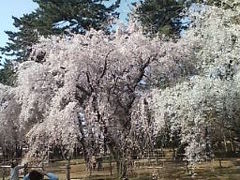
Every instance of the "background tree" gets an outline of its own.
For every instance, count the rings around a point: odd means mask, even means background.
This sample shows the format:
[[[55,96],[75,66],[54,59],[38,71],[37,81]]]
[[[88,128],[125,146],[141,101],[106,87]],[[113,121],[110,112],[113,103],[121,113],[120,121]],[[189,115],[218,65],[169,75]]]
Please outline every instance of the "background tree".
[[[134,3],[136,8],[133,14],[143,27],[145,33],[151,36],[158,35],[165,35],[169,37],[179,37],[181,31],[187,28],[190,22],[187,15],[185,17],[183,11],[185,11],[194,4],[197,3],[213,6],[228,8],[232,8],[236,7],[236,2],[229,0],[228,1],[222,0],[206,0],[208,1],[202,0],[144,0],[139,3]]]
[[[179,34],[182,27],[181,18],[180,14],[185,7],[183,2],[182,1],[170,0],[144,0],[146,1],[141,1],[140,4],[136,4],[135,16],[140,22],[143,27],[145,32],[150,34],[151,35],[160,34],[164,34],[168,36],[180,35]]]
[[[153,115],[159,127],[164,130],[166,126],[171,128],[170,136],[174,137],[176,133],[179,135],[179,145],[177,148],[183,147],[183,153],[188,161],[193,165],[200,161],[204,161],[220,151],[222,156],[226,152],[230,152],[233,156],[235,149],[239,148],[239,114],[240,110],[238,105],[240,101],[239,92],[239,41],[240,35],[239,33],[240,25],[232,20],[239,14],[236,5],[233,9],[222,7],[213,7],[207,6],[198,13],[193,13],[190,17],[194,22],[190,29],[187,30],[184,38],[189,42],[196,44],[194,51],[196,60],[195,67],[197,69],[196,74],[192,74],[181,82],[167,88],[159,90],[159,92],[153,91],[153,96],[155,109]]]

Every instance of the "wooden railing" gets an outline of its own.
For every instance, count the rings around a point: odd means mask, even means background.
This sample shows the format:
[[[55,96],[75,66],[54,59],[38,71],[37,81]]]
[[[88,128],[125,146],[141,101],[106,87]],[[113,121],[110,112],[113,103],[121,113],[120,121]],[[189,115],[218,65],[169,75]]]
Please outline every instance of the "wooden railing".
[[[164,166],[165,163],[169,161],[169,160],[164,157],[165,156],[163,152],[155,152],[150,155],[147,156],[149,157],[145,157],[141,159],[137,159],[130,161],[131,165],[130,165],[132,169],[136,169],[143,166],[150,166],[154,164],[157,165]],[[64,167],[58,167],[54,170],[61,170],[65,171],[65,174],[66,180],[75,179],[80,179],[78,178],[71,178],[71,165],[76,165],[70,163],[72,162],[68,161],[66,163],[62,165]],[[102,163],[106,163],[109,164],[109,174],[112,175],[113,175],[113,170],[116,163],[110,155],[108,155],[102,157]],[[0,172],[2,172],[2,180],[7,180],[10,174],[10,169],[11,167],[6,165],[2,165],[1,167],[0,165]],[[34,168],[44,170],[50,168],[50,169],[54,167],[42,164],[42,166],[28,166],[28,167],[24,169],[24,176],[29,172],[29,170]],[[54,159],[54,162],[60,160],[58,159]],[[80,162],[77,164],[81,164],[85,162]],[[20,178],[21,180],[23,177],[22,175]],[[49,160],[49,162],[52,162],[52,160]],[[9,164],[10,164],[10,162],[6,162]],[[93,169],[92,169],[93,171],[95,170]],[[1,175],[0,178],[1,180]]]

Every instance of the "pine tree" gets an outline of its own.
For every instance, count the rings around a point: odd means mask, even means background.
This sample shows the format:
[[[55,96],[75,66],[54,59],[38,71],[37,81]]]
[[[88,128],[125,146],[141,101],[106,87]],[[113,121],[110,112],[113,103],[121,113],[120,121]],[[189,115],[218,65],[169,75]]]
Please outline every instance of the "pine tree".
[[[21,62],[27,60],[33,44],[37,43],[40,36],[59,35],[67,34],[72,33],[78,33],[83,34],[87,31],[92,28],[99,30],[101,29],[108,33],[111,26],[109,22],[112,18],[117,18],[119,14],[115,11],[119,6],[121,0],[117,0],[109,6],[106,6],[104,2],[108,0],[97,0],[32,0],[40,6],[34,11],[29,14],[25,14],[20,18],[13,17],[14,21],[13,25],[19,30],[17,32],[5,31],[8,36],[8,41],[5,47],[0,48],[1,53],[7,58],[12,60],[16,60]],[[0,82],[5,83],[9,80],[7,80],[11,67],[11,63],[5,63],[5,68],[1,70]]]
[[[4,66],[4,68],[0,68],[0,81],[1,83],[6,85],[13,86],[16,78],[13,67],[13,63],[12,65],[11,61],[7,60],[2,66]]]
[[[140,2],[140,4],[134,3],[135,7],[136,7],[135,14],[136,19],[140,22],[144,29],[145,33],[151,36],[157,35],[161,35],[163,34],[169,37],[179,37],[181,30],[187,28],[187,25],[182,22],[183,17],[179,15],[184,9],[190,7],[194,3],[206,4],[207,5],[227,8],[231,8],[233,4],[231,0],[226,1],[220,0],[207,0],[209,1],[203,0],[145,0]]]
[[[183,2],[182,1],[170,0],[146,0],[141,2],[140,1],[140,5],[136,5],[136,9],[135,13],[136,17],[139,21],[143,27],[145,32],[151,35],[162,34],[164,34],[168,36],[171,36],[179,34],[181,27],[181,23],[180,21],[181,19],[179,15],[180,13],[183,9],[185,7]]]
[[[36,24],[35,25],[38,31],[41,35],[56,34],[66,33],[68,31],[75,33],[83,33],[91,28],[93,28],[97,30],[101,29],[105,30],[109,30],[108,21],[112,16],[116,17],[119,15],[114,11],[119,7],[120,0],[118,0],[110,6],[106,7],[103,3],[105,1],[99,0],[93,0],[95,1],[89,0],[34,0],[34,2],[38,3],[39,7],[36,11],[36,13],[38,16],[37,20],[35,20]]]
[[[38,17],[36,13],[31,13],[20,18],[12,17],[14,21],[13,25],[20,31],[15,32],[9,31],[5,31],[5,32],[8,36],[8,41],[6,46],[1,48],[0,49],[1,52],[7,57],[15,58],[19,61],[24,61],[27,57],[29,54],[29,46],[30,48],[32,44],[35,44],[38,40],[38,36],[39,36],[37,31],[34,27],[34,23],[33,20]]]

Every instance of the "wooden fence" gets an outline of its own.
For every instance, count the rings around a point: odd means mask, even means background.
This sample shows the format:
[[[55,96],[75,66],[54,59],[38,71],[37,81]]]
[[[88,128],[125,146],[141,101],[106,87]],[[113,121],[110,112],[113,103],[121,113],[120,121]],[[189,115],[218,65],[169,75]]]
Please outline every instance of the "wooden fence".
[[[141,159],[136,160],[132,161],[130,166],[129,171],[145,166],[158,165],[164,166],[164,163],[168,162],[168,160],[161,158],[163,157],[152,157]],[[69,161],[62,167],[58,167],[54,170],[61,170],[65,171],[65,174],[66,180],[75,179],[79,179],[81,178],[71,177],[71,166],[76,165],[76,163],[71,164],[71,162]],[[107,165],[109,168],[109,175],[112,176],[113,174],[113,169],[115,168],[116,164],[116,162],[110,157],[105,157],[103,162],[102,163],[106,165],[106,163],[109,165]],[[11,166],[7,165],[2,165],[1,167],[0,165],[0,169],[2,173],[2,180],[7,180],[10,174],[10,170]],[[42,166],[28,166],[28,167],[24,169],[24,173],[23,174],[24,176],[28,173],[30,169],[39,169],[44,170],[50,168],[50,169],[55,167],[47,165],[42,164]],[[77,165],[82,164],[85,162],[80,162],[82,163],[77,163]],[[18,177],[21,179],[24,177],[22,176]],[[93,171],[98,169],[99,170],[98,168],[94,169],[93,170]],[[91,172],[89,172],[90,177],[91,176]]]

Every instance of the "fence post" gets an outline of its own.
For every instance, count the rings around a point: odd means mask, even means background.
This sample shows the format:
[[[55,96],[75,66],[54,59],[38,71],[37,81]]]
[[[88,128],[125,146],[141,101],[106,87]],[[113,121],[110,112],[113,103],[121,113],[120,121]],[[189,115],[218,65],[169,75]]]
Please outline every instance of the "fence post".
[[[70,180],[70,168],[71,170],[70,164],[70,160],[68,160],[68,162],[66,166],[66,180]]]
[[[219,158],[219,165],[221,169],[222,167],[222,158]]]
[[[110,155],[109,159],[110,171],[110,175],[112,176],[113,175],[112,170],[112,156]]]
[[[28,168],[26,167],[24,167],[24,178],[28,173]]]
[[[5,180],[5,170],[6,169],[2,168],[3,180]],[[3,150],[3,162],[5,165],[5,152]]]
[[[5,180],[5,172],[3,167],[2,170],[3,180]]]
[[[44,164],[44,162],[42,162],[41,167],[43,171],[45,171]]]
[[[156,163],[158,166],[159,162],[159,152],[158,151],[154,151],[156,152],[155,156],[156,154]]]

